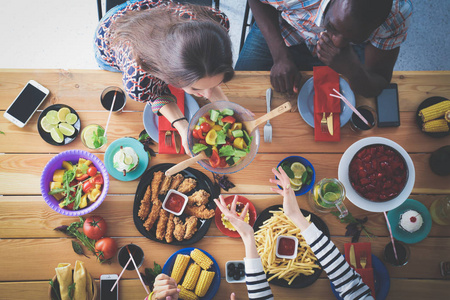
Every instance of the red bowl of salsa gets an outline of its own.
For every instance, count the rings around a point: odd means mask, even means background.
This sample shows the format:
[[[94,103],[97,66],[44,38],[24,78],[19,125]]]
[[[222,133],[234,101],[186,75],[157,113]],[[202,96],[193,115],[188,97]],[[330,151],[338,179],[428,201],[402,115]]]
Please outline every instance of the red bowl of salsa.
[[[177,216],[180,216],[183,212],[188,202],[188,197],[185,195],[177,191],[177,190],[172,189],[168,191],[168,192],[162,205],[163,209]]]
[[[347,198],[355,205],[365,210],[375,212],[381,212],[391,210],[402,204],[409,196],[412,191],[415,180],[415,168],[410,156],[400,145],[388,139],[380,137],[369,137],[356,142],[345,151],[340,161],[338,173],[339,180],[343,183],[346,190]]]

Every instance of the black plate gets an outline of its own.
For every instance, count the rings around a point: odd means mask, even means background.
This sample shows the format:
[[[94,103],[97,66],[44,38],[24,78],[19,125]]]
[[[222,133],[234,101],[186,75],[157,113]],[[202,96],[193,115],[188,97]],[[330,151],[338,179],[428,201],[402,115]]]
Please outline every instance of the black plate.
[[[147,186],[150,185],[153,178],[153,173],[160,171],[164,172],[175,164],[165,163],[153,166],[142,175],[135,196],[133,211],[133,217],[135,225],[139,232],[144,236],[150,239],[165,244],[169,244],[164,240],[158,240],[156,237],[156,226],[154,225],[150,231],[146,230],[143,225],[145,221],[141,220],[138,216],[141,201],[145,193]],[[188,168],[180,172],[185,178],[193,178],[197,180],[197,187],[185,195],[189,196],[200,189],[204,190],[210,194],[209,203],[205,206],[209,209],[215,209],[216,206],[213,199],[218,197],[218,192],[209,178],[203,173],[197,170],[190,168]],[[189,245],[198,242],[207,232],[214,217],[206,220],[200,219],[197,225],[198,230],[191,239],[180,241],[174,239],[170,245]],[[164,200],[165,195],[158,195],[161,202]],[[180,217],[183,221],[187,215],[183,213]]]
[[[287,281],[283,279],[274,278],[269,282],[276,285],[284,287],[293,288],[303,288],[308,286],[314,283],[320,276],[322,272],[322,269],[316,269],[313,275],[307,276],[301,274],[289,285]],[[274,215],[268,211],[276,211],[281,209],[283,205],[274,205],[267,208],[260,213],[253,227],[255,232],[260,229],[260,226],[262,226],[264,221],[272,217]],[[305,216],[311,215],[311,220],[316,226],[319,229],[328,237],[330,237],[330,233],[328,228],[324,221],[314,214],[308,211],[301,209],[302,214]]]
[[[74,109],[67,105],[63,104],[54,104],[44,109],[41,113],[38,119],[37,125],[38,131],[42,139],[48,143],[52,145],[59,146],[65,145],[71,143],[77,136],[80,131],[81,126],[81,122],[79,117],[77,113]],[[51,110],[55,110],[57,111],[64,107],[66,107],[70,109],[71,113],[74,113],[77,117],[78,119],[76,123],[72,125],[75,129],[74,135],[70,136],[65,136],[64,134],[64,139],[62,143],[58,143],[52,139],[51,134],[43,130],[40,124],[41,123],[41,119]]]
[[[422,127],[423,123],[422,119],[419,115],[419,111],[422,110],[422,109],[441,102],[449,99],[447,99],[443,97],[435,96],[436,97],[431,97],[424,100],[418,107],[416,114],[416,121],[418,125],[421,132],[429,136],[436,138],[444,137],[449,135],[450,133],[449,131],[445,132],[426,132],[422,131]]]

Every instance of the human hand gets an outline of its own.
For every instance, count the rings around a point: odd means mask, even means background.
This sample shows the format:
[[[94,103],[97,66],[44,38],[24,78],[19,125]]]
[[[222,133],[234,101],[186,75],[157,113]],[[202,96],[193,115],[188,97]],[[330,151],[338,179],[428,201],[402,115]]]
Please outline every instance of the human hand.
[[[235,228],[237,230],[244,242],[248,239],[253,239],[254,232],[252,227],[246,222],[244,220],[249,208],[249,203],[247,203],[239,216],[236,211],[236,204],[238,199],[238,195],[235,195],[229,210],[226,204],[222,195],[219,196],[220,202],[218,199],[214,199],[214,201],[220,210]]]
[[[155,281],[152,295],[151,300],[176,300],[178,299],[179,291],[181,291],[177,288],[177,284],[174,279],[165,274],[161,273],[155,279]]]
[[[354,59],[356,59],[356,63],[359,62],[351,47],[349,43],[347,43],[340,41],[340,44],[336,45],[333,41],[329,33],[325,32],[321,32],[317,45],[317,55],[320,60],[326,65],[330,67],[334,70],[339,73],[344,73],[348,68],[350,64],[355,62]]]
[[[180,123],[179,126],[176,126],[182,140],[182,145],[184,149],[186,154],[191,157],[192,157],[191,150],[190,152],[188,141],[188,122],[186,121],[182,121],[184,122],[177,122]]]
[[[292,218],[293,216],[297,216],[301,213],[296,199],[295,194],[291,186],[289,178],[283,169],[280,166],[279,170],[272,168],[273,173],[277,179],[272,179],[274,178],[269,179],[270,182],[279,185],[276,187],[272,187],[271,190],[283,196],[283,208],[284,212],[288,217]],[[282,186],[281,190],[278,186]]]
[[[275,91],[285,93],[283,92],[287,92],[290,96],[294,93],[298,93],[300,84],[301,76],[297,67],[294,62],[290,59],[285,59],[283,60],[275,61],[271,69],[270,77],[271,83]]]
[[[234,292],[232,294],[231,292],[230,299],[231,300],[236,300],[236,296]]]

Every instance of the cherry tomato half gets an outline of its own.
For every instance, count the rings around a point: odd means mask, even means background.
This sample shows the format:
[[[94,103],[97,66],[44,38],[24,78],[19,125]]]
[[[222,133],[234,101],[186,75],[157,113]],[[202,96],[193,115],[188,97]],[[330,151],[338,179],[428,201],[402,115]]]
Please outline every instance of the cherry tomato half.
[[[201,131],[205,133],[208,133],[211,129],[211,125],[209,123],[205,122],[203,122],[200,126]]]
[[[197,134],[199,137],[199,139],[205,139],[205,135],[204,137],[203,132],[201,129],[202,128],[198,129],[197,130]]]
[[[73,210],[74,204],[74,202],[71,203],[64,207],[66,208],[64,209]]]
[[[192,133],[192,134],[195,139],[200,140],[201,139],[199,135],[198,136],[198,132],[195,128]]]
[[[93,187],[93,183],[89,180],[85,182],[84,181],[82,188],[82,189],[84,193],[88,193]]]
[[[87,173],[90,177],[94,177],[97,173],[97,168],[94,166],[90,166],[87,171]]]
[[[104,177],[100,174],[98,174],[96,175],[89,180],[89,182],[90,180],[92,184],[102,184],[104,183],[103,178]]]

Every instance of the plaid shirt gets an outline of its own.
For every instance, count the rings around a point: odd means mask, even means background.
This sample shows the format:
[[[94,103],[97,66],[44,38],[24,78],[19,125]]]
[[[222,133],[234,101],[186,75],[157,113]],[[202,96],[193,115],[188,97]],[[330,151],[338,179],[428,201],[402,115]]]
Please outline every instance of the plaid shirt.
[[[111,25],[120,17],[128,11],[139,11],[164,6],[173,13],[182,18],[195,19],[193,13],[181,4],[159,0],[142,0],[130,4],[113,14],[112,16],[102,19],[95,34],[95,45],[98,49],[102,59],[104,61],[112,67],[122,72],[123,76],[122,80],[124,88],[131,99],[141,102],[151,103],[153,113],[159,112],[160,108],[171,102],[176,102],[176,98],[171,94],[167,83],[142,69],[136,62],[132,56],[131,45],[125,43],[119,47],[112,47],[110,43],[111,36],[110,31]],[[211,14],[220,18],[220,24],[229,31],[229,20],[225,14],[211,8]]]
[[[319,38],[319,34],[323,29],[323,25],[324,13],[331,0],[260,0],[261,2],[272,6],[278,10],[281,14],[280,24],[281,32],[287,46],[291,46],[303,43],[305,43],[313,54],[316,55],[316,45]],[[386,21],[371,34],[367,41],[377,48],[383,50],[391,50],[398,47],[406,38],[413,7],[410,0],[394,0],[391,11]]]

